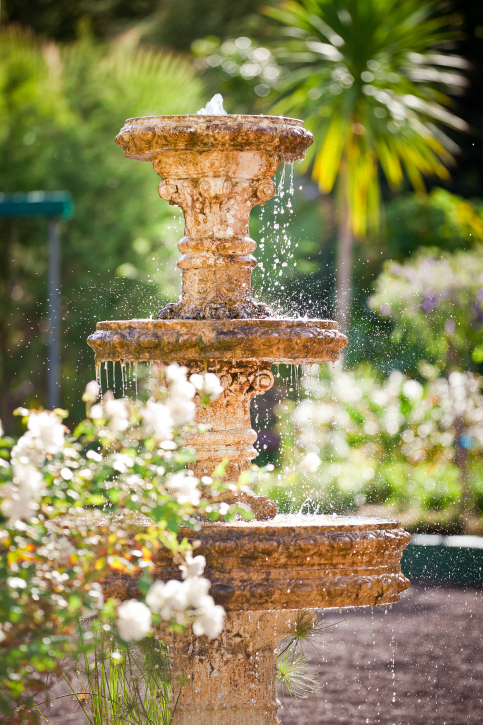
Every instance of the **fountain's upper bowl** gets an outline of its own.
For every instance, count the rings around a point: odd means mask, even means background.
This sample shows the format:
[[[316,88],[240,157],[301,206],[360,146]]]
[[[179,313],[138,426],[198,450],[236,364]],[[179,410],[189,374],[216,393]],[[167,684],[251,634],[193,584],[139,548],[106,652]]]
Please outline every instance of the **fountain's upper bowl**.
[[[150,116],[127,119],[116,139],[116,143],[123,148],[125,157],[139,160],[152,161],[167,152],[194,151],[198,152],[215,151],[261,152],[271,154],[278,157],[278,161],[292,162],[304,158],[306,150],[313,142],[313,135],[304,128],[303,121],[284,117],[256,115],[232,115],[216,116],[194,115],[172,115],[170,116]]]

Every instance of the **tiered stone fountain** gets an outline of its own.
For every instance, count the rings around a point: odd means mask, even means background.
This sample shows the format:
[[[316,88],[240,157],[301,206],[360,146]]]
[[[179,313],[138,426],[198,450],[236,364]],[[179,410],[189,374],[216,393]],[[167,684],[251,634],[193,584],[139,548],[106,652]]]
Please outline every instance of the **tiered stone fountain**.
[[[300,120],[265,116],[192,116],[141,117],[127,120],[116,140],[128,158],[151,162],[163,180],[159,186],[160,197],[184,209],[186,235],[179,243],[183,281],[181,300],[162,309],[155,320],[99,322],[89,341],[98,361],[122,361],[181,362],[192,372],[209,370],[217,373],[225,391],[213,405],[198,412],[198,421],[212,426],[207,433],[185,433],[184,441],[197,449],[196,475],[209,474],[222,459],[229,460],[227,476],[234,481],[256,455],[253,445],[257,436],[250,423],[250,400],[273,386],[272,364],[335,362],[347,340],[334,321],[311,319],[279,319],[267,305],[252,298],[250,281],[256,244],[247,234],[251,207],[267,202],[277,191],[272,179],[280,164],[303,158],[313,138]],[[243,495],[256,514],[257,521],[215,524],[205,523],[194,538],[202,542],[199,552],[205,555],[214,598],[227,610],[227,627],[215,642],[189,635],[168,635],[175,674],[183,672],[186,676],[172,724],[233,725],[273,725],[278,722],[275,678],[277,669],[276,645],[301,609],[387,604],[397,601],[400,593],[410,585],[400,570],[401,555],[410,538],[394,521],[360,518],[277,516],[275,504],[264,497]],[[109,592],[125,598],[136,596],[136,587],[127,581],[115,580],[105,584]],[[158,559],[156,578],[177,578],[179,573],[166,552]]]

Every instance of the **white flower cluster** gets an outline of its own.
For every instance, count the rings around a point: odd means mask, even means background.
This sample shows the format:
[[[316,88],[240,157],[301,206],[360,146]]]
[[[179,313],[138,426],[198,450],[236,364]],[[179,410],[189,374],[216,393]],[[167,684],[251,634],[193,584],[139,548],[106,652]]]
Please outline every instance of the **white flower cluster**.
[[[201,491],[198,485],[200,480],[194,476],[190,470],[182,470],[167,477],[166,482],[166,487],[174,494],[177,501],[180,505],[189,504],[196,506],[200,503],[201,495]]]
[[[186,624],[190,615],[194,616],[193,631],[196,636],[206,635],[212,640],[221,633],[224,625],[225,613],[223,607],[215,604],[213,599],[208,593],[210,582],[202,576],[206,563],[205,558],[201,555],[194,557],[190,550],[185,557],[185,563],[179,567],[182,573],[182,581],[171,580],[167,582],[155,581],[146,595],[146,604],[135,600],[126,601],[118,608],[118,627],[121,638],[127,642],[140,640],[150,632],[152,613],[156,613],[165,621],[175,621],[181,624]]]
[[[165,370],[165,378],[168,385],[168,395],[163,403],[152,398],[141,408],[142,423],[148,434],[153,436],[160,442],[173,439],[173,428],[177,428],[194,423],[196,410],[195,397],[197,393],[201,396],[208,396],[211,401],[215,401],[223,391],[222,387],[217,376],[213,373],[195,374],[188,379],[188,368],[172,362]],[[121,399],[114,399],[112,392],[108,391],[103,397],[102,401],[90,407],[89,416],[95,420],[106,420],[108,430],[115,434],[125,432],[130,424],[129,401]],[[89,382],[84,397],[87,401],[91,401],[95,393],[94,387]]]
[[[89,417],[101,425],[103,434],[113,438],[124,433],[137,424],[136,409],[140,413],[143,432],[148,436],[153,436],[158,444],[167,451],[177,446],[173,441],[174,429],[194,423],[196,410],[195,399],[197,395],[215,401],[224,390],[214,373],[194,374],[188,380],[188,368],[173,363],[166,368],[167,396],[162,402],[152,398],[144,405],[135,406],[128,399],[115,399],[112,392],[108,391],[100,401],[96,403],[100,390],[96,381],[88,382],[83,398],[89,405]],[[19,413],[28,417],[28,429],[12,449],[11,462],[12,480],[3,486],[0,493],[2,498],[0,509],[12,526],[35,515],[45,488],[42,468],[48,458],[61,454],[72,457],[72,448],[65,447],[65,428],[60,417],[56,412],[19,409]],[[197,480],[188,470],[170,476],[166,483],[167,489],[174,493],[178,502],[198,506],[201,496]],[[133,464],[132,458],[122,453],[112,455],[112,466],[122,474],[128,473]],[[72,466],[68,464],[58,471],[62,478],[67,481],[73,478]],[[90,450],[86,457],[97,461],[102,460],[101,455]],[[85,480],[92,476],[91,468],[87,467],[80,472]],[[130,477],[131,488],[136,489],[134,478]],[[5,462],[2,467],[10,465]]]
[[[11,482],[2,487],[1,493],[3,500],[0,507],[3,514],[8,518],[10,526],[18,526],[18,521],[30,519],[38,509],[38,502],[44,490],[44,480],[39,468],[44,462],[47,455],[55,455],[63,451],[64,445],[64,433],[65,429],[61,419],[55,412],[44,411],[38,412],[34,411],[20,410],[22,414],[28,416],[28,431],[21,436],[12,450],[11,459],[13,478]]]
[[[408,378],[399,371],[394,371],[381,383],[366,374],[362,375],[336,368],[327,379],[309,378],[305,383],[310,390],[311,398],[303,400],[290,415],[295,428],[296,445],[308,452],[296,468],[305,473],[313,473],[320,467],[322,458],[325,465],[318,474],[321,482],[327,483],[336,480],[341,490],[346,492],[357,491],[374,478],[380,464],[396,456],[414,466],[424,462],[443,466],[455,459],[456,445],[461,446],[473,455],[483,450],[483,378],[471,373],[452,372],[448,377],[434,378],[434,371],[426,370],[429,380],[423,385],[419,381]]]
[[[93,420],[98,420],[103,419],[107,420],[107,428],[113,433],[121,433],[127,430],[129,426],[130,418],[127,402],[121,399],[115,399],[112,391],[108,391],[104,394],[102,402],[94,405],[90,408],[89,415]]]

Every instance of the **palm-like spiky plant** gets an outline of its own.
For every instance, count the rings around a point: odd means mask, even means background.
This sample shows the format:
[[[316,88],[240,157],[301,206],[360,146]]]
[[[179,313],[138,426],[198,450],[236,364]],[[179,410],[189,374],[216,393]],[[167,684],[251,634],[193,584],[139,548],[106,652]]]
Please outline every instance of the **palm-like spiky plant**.
[[[434,175],[445,180],[457,146],[441,129],[443,125],[462,132],[467,125],[447,109],[450,94],[460,93],[466,81],[461,72],[467,64],[460,56],[446,54],[443,49],[455,38],[450,16],[442,14],[440,3],[433,0],[288,0],[279,8],[265,8],[266,14],[279,21],[284,39],[276,48],[279,62],[291,69],[281,86],[282,96],[275,109],[285,115],[301,115],[316,137],[310,158],[314,177],[325,194],[337,188],[339,239],[337,285],[338,314],[341,323],[346,325],[350,307],[350,284],[354,235],[365,237],[369,224],[378,225],[380,205],[380,169],[392,190],[399,190],[406,176],[416,190],[424,190],[423,176]]]

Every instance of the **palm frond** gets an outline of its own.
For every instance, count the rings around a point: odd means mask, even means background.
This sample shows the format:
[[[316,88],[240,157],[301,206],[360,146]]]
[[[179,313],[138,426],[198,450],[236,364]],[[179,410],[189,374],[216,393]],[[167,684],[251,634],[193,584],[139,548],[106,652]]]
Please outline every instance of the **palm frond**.
[[[456,39],[456,35],[440,5],[431,0],[288,0],[279,8],[265,8],[264,12],[279,23],[281,30],[290,30],[272,51],[285,71],[279,82],[280,96],[274,107],[275,113],[303,116],[315,139],[306,159],[323,193],[329,193],[338,182],[346,184],[352,227],[357,234],[364,235],[369,225],[379,223],[380,171],[394,190],[400,188],[406,176],[417,191],[425,190],[424,177],[431,176],[445,178],[458,150],[456,143],[441,130],[443,126],[459,132],[468,132],[468,125],[448,109],[451,94],[461,94],[467,86],[467,61],[454,54],[445,54],[443,45]]]

